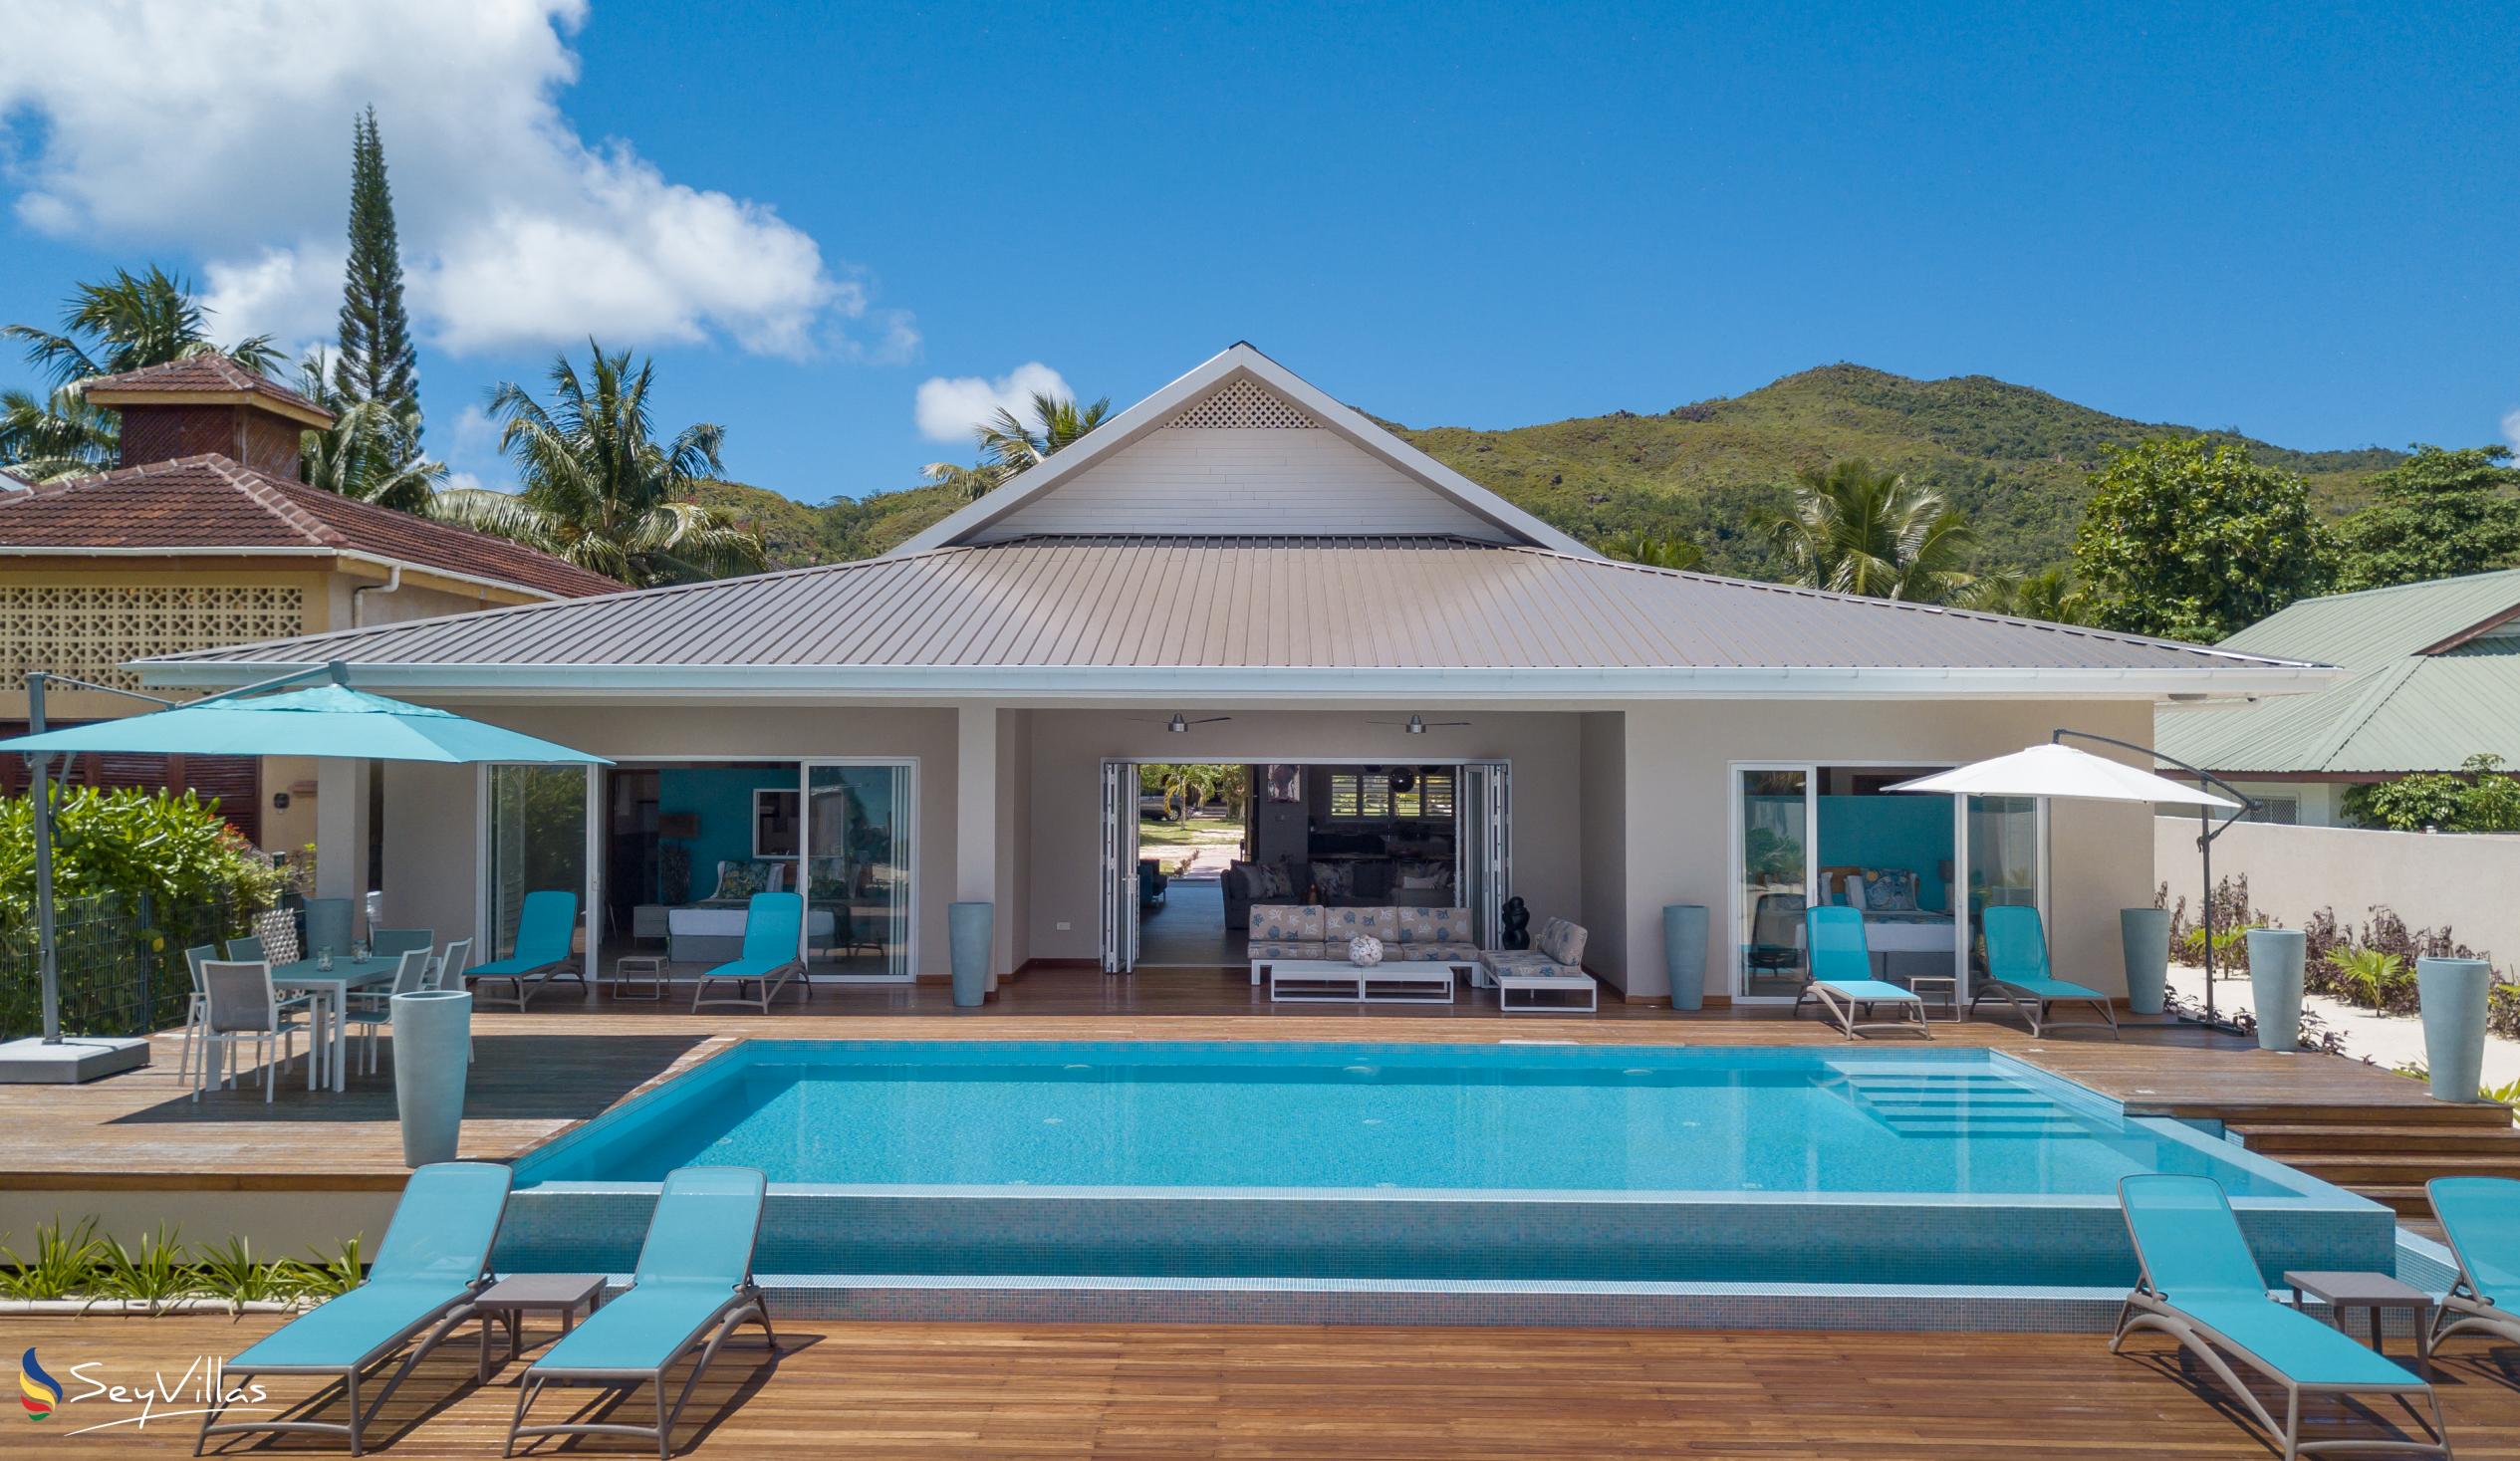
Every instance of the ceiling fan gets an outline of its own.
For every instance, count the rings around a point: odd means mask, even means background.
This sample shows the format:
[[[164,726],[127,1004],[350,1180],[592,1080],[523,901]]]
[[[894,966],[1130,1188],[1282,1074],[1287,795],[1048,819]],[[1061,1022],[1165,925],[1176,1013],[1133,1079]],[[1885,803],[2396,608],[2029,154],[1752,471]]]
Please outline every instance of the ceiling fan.
[[[1443,727],[1466,727],[1471,723],[1467,721],[1427,721],[1417,714],[1412,714],[1405,721],[1386,720],[1369,718],[1369,723],[1375,724],[1403,726],[1405,735],[1424,735],[1430,728]]]
[[[1186,733],[1196,725],[1228,721],[1234,717],[1224,715],[1190,719],[1178,712],[1159,723],[1164,725],[1167,733]],[[1129,719],[1142,723],[1158,723],[1144,717],[1129,717]]]

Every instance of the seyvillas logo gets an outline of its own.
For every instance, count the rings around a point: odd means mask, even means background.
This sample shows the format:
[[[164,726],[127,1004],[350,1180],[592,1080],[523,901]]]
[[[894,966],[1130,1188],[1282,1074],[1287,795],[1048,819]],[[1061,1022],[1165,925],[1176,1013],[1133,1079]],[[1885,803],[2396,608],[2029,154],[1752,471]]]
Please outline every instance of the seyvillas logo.
[[[63,1386],[47,1372],[38,1361],[35,1348],[30,1346],[23,1353],[20,1364],[19,1383],[22,1406],[29,1420],[40,1422],[52,1417],[63,1400]]]

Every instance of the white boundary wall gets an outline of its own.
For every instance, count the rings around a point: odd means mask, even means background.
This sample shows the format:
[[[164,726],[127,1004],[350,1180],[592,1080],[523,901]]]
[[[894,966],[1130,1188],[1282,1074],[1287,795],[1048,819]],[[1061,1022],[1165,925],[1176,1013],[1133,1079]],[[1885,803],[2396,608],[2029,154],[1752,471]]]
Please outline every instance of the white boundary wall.
[[[2447,926],[2453,938],[2491,959],[2506,978],[2520,959],[2520,836],[2444,835],[2243,823],[2230,829],[2212,846],[2215,877],[2246,873],[2254,906],[2293,928],[2324,907],[2333,907],[2340,923],[2360,926],[2376,905],[2390,906],[2411,930]],[[2154,875],[2168,882],[2172,900],[2184,895],[2192,917],[2200,890],[2193,815],[2156,818]]]

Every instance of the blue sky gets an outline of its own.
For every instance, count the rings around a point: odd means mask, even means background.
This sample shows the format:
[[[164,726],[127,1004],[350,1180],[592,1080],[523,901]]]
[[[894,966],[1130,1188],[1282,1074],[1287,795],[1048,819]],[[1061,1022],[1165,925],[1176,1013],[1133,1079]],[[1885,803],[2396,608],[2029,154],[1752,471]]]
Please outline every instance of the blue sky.
[[[2164,15],[2105,7],[715,7],[591,0],[457,0],[355,8],[282,0],[252,17],[202,17],[188,5],[59,9],[0,29],[42,39],[1,59],[0,319],[49,321],[70,281],[117,263],[162,260],[210,283],[230,316],[299,343],[329,336],[351,108],[376,100],[414,263],[431,448],[488,484],[503,480],[485,428],[464,418],[493,380],[537,377],[559,343],[592,334],[658,355],[664,419],[723,422],[729,473],[811,501],[910,484],[921,462],[970,452],[921,433],[922,382],[1001,379],[1031,364],[1122,405],[1242,337],[1364,409],[1408,423],[1502,426],[1745,392],[1782,373],[1843,359],[1922,377],[1982,371],[2132,416],[2221,426],[2304,447],[2499,440],[2520,399],[2513,271],[2520,106],[2500,69],[2520,31],[2508,10],[2381,7]],[[131,99],[143,76],[160,88],[157,118]]]

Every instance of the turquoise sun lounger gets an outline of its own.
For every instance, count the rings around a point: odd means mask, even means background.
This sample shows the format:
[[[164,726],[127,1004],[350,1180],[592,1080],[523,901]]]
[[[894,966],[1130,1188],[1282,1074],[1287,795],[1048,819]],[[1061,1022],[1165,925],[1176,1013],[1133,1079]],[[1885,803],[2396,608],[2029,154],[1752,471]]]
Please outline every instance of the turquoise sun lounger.
[[[513,1455],[520,1437],[589,1434],[654,1439],[660,1458],[670,1457],[673,1426],[718,1349],[744,1323],[758,1324],[775,1358],[776,1340],[751,1270],[766,1188],[763,1173],[745,1167],[687,1167],[667,1174],[629,1291],[605,1304],[526,1369],[504,1455]],[[657,1421],[653,1427],[588,1420],[527,1427],[527,1410],[548,1384],[576,1382],[622,1389],[654,1384]],[[697,1362],[668,1406],[666,1371],[697,1348]]]
[[[802,975],[801,942],[804,912],[803,896],[791,890],[754,893],[748,901],[744,937],[739,959],[713,967],[700,976],[694,990],[693,1012],[709,1006],[731,1005],[750,1007],[768,1013],[770,1002],[787,982]],[[712,994],[712,987],[732,986],[732,993]],[[807,985],[800,984],[801,998]]]
[[[1877,1032],[1899,1032],[1931,1038],[1922,1000],[1913,991],[1874,978],[1862,912],[1852,906],[1810,906],[1805,913],[1810,976],[1794,1005],[1797,1016],[1805,1000],[1813,1002],[1851,1040]],[[1893,1012],[1894,1018],[1887,1020],[1873,1018],[1884,1007]]]
[[[1982,926],[1987,975],[1970,1000],[1972,1016],[1978,1003],[1991,997],[2002,1001],[2024,1017],[2034,1038],[2043,1036],[2049,1028],[2104,1027],[2117,1039],[2119,1026],[2111,998],[2099,990],[2053,977],[2041,916],[2035,907],[2000,905],[1983,909]],[[2088,1005],[2099,1018],[2063,1020],[2053,1018],[2054,1005]]]
[[[2261,1270],[2219,1183],[2200,1175],[2141,1174],[2121,1179],[2120,1198],[2142,1269],[2142,1282],[2126,1301],[2111,1347],[2117,1353],[2131,1333],[2150,1329],[2169,1335],[2210,1369],[2279,1443],[2284,1460],[2327,1451],[2384,1452],[2447,1457],[2450,1453],[2437,1397],[2428,1383],[2332,1327],[2270,1298]],[[2301,1442],[2298,1434],[2305,1395],[2393,1395],[2428,1434],[2426,1441],[2399,1436]],[[2233,1371],[2234,1360],[2274,1381],[2286,1394],[2285,1414],[2280,1422]],[[2413,1396],[2421,1396],[2429,1415],[2415,1407]]]
[[[205,1411],[195,1455],[215,1436],[259,1432],[311,1432],[347,1436],[352,1456],[364,1455],[364,1429],[420,1359],[474,1314],[473,1300],[483,1286],[510,1186],[510,1168],[495,1163],[451,1162],[421,1166],[409,1179],[365,1283],[291,1321],[226,1363],[226,1375],[317,1375],[338,1379],[348,1417],[344,1422],[284,1419],[221,1422],[223,1401]],[[416,1338],[407,1355],[363,1410],[360,1376]]]
[[[2425,1190],[2457,1263],[2460,1275],[2435,1313],[2431,1342],[2462,1333],[2482,1333],[2520,1343],[2520,1180],[2492,1177],[2448,1177],[2429,1180]]]
[[[462,974],[467,985],[475,987],[476,1004],[509,1004],[521,1012],[544,985],[563,974],[586,984],[573,947],[578,919],[578,894],[565,890],[537,890],[526,893],[511,954],[505,958],[473,966]],[[493,981],[505,981],[511,988],[498,995],[477,986]]]

